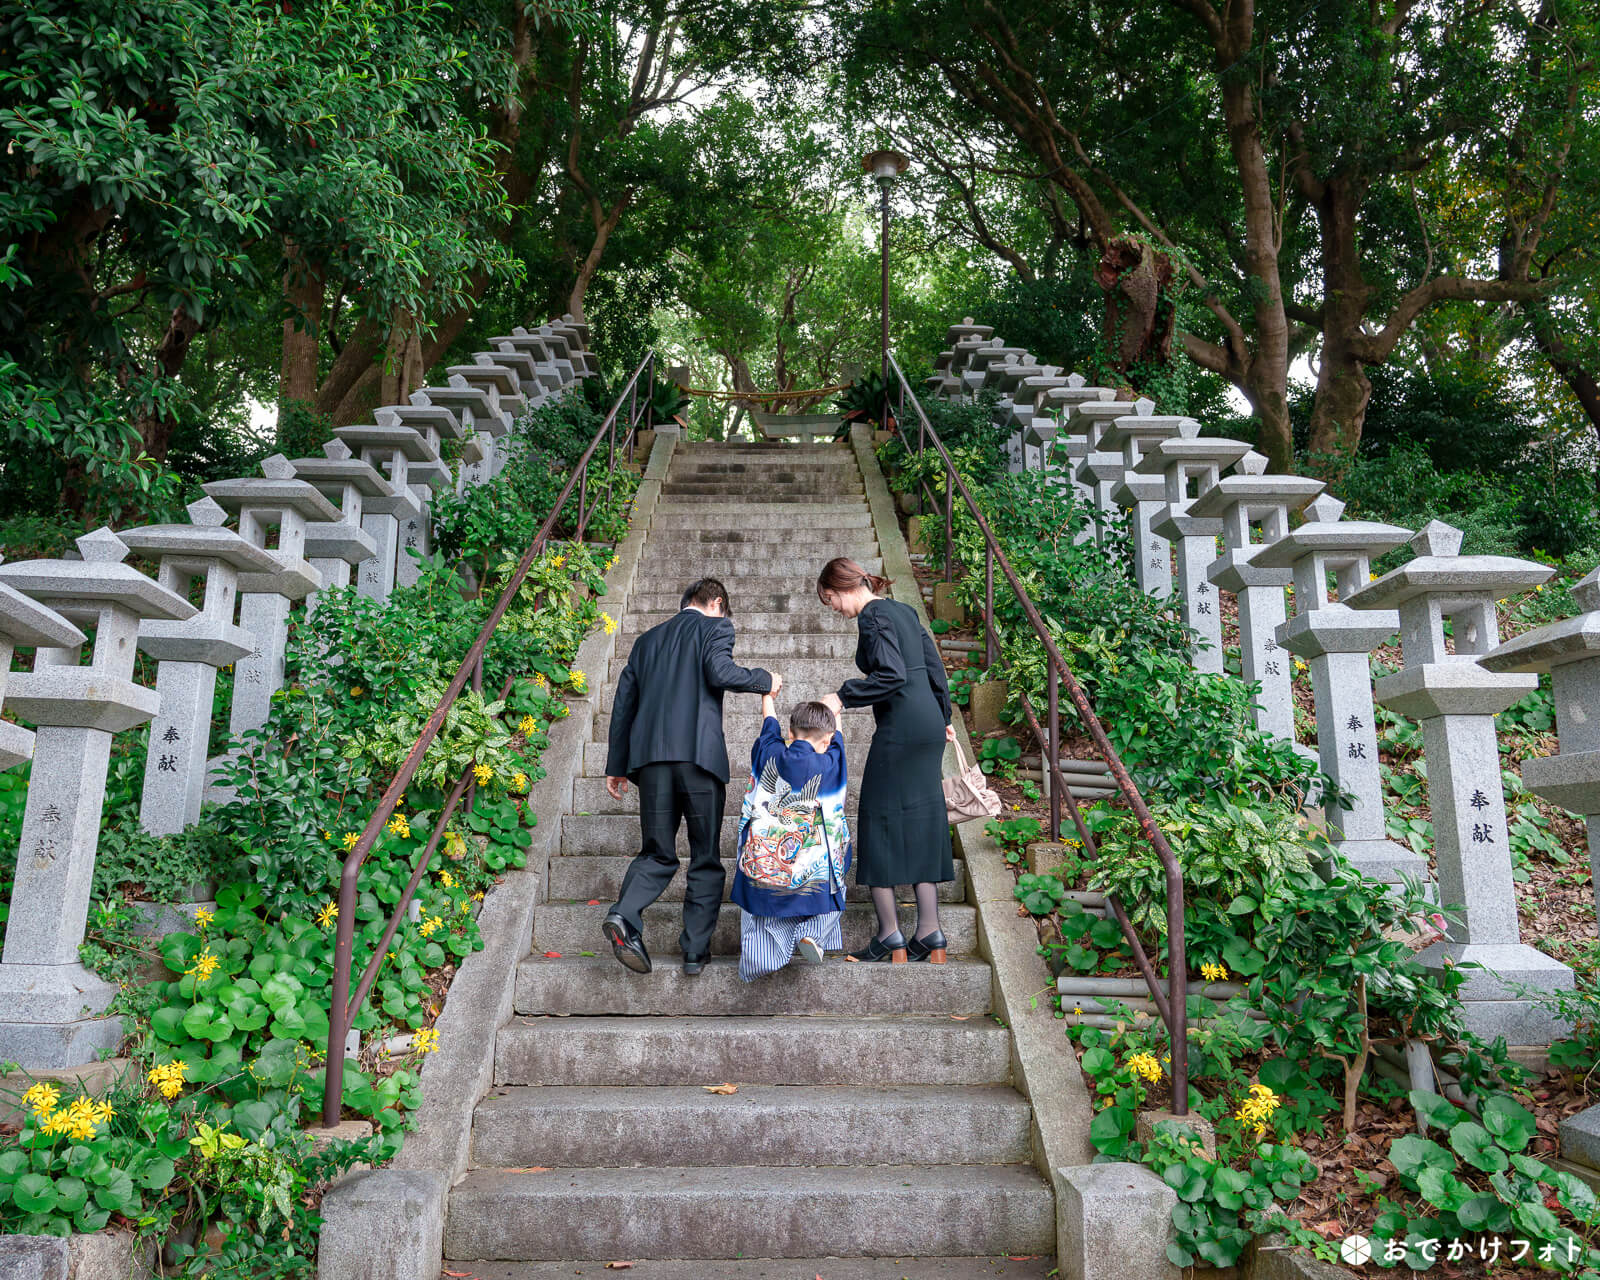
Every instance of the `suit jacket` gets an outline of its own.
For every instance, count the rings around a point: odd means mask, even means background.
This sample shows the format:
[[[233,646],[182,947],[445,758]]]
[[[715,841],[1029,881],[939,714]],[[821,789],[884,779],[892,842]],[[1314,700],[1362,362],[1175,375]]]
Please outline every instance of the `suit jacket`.
[[[772,689],[772,678],[766,670],[740,668],[732,659],[735,634],[731,619],[710,617],[692,608],[684,608],[673,618],[645,632],[635,642],[617,688],[611,720],[606,774],[634,778],[644,765],[665,762],[691,762],[727,783],[728,761],[723,729],[723,691],[766,693]]]

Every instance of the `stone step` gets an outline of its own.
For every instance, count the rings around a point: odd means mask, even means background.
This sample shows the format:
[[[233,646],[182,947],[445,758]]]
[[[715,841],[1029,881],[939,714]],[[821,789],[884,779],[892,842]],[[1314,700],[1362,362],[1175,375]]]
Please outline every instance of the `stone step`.
[[[839,554],[854,554],[858,550],[866,554],[875,553],[877,546],[875,533],[870,529],[854,529],[836,530],[820,528],[801,527],[789,529],[763,529],[749,530],[730,528],[676,530],[671,537],[674,545],[690,542],[712,543],[719,546],[727,544],[753,544],[763,553],[797,546],[816,547],[840,546]]]
[[[858,643],[856,632],[823,634],[791,633],[785,628],[778,632],[760,630],[746,625],[737,629],[736,660],[742,665],[770,665],[764,659],[823,658],[840,658],[853,659]],[[626,625],[618,636],[617,655],[625,657],[631,654],[632,645],[644,628],[632,632]]]
[[[548,871],[549,899],[553,902],[600,902],[608,905],[617,898],[628,865],[638,850],[637,821],[631,825],[634,832],[633,847],[625,854],[564,854],[551,858]],[[938,885],[938,895],[941,902],[960,902],[966,899],[964,861],[957,857],[953,863],[954,880]],[[684,876],[679,873],[668,885],[659,902],[682,903]],[[846,879],[846,901],[867,901],[870,895],[867,889],[856,884],[852,872]],[[734,868],[734,858],[724,857],[722,861],[725,874],[724,899],[731,890]],[[725,829],[733,825],[725,822]]]
[[[880,1018],[842,1017],[811,1018],[731,1017],[713,1020],[648,1017],[512,1017],[497,1034],[495,1078],[498,1084],[589,1085],[660,1085],[717,1083],[814,1085],[917,1084],[950,1085],[1004,1084],[1010,1080],[1010,1032],[986,1018],[960,1021],[942,1015]]]
[[[858,629],[854,620],[845,620],[825,608],[803,607],[816,596],[812,590],[805,599],[795,600],[795,593],[787,593],[788,602],[803,606],[791,612],[754,612],[741,607],[733,619],[740,643],[774,632],[821,635],[857,637]],[[620,619],[622,637],[632,638],[653,626],[668,621],[680,611],[675,604],[652,612],[625,608]]]
[[[943,965],[849,963],[831,957],[819,965],[790,966],[753,983],[741,982],[733,958],[712,958],[699,975],[685,975],[677,963],[660,964],[648,975],[625,969],[609,951],[591,958],[527,958],[518,965],[514,1008],[520,1014],[716,1017],[740,1015],[866,1015],[918,1013],[974,1017],[988,1013],[991,1006],[991,969],[985,961],[958,957]]]
[[[802,551],[786,550],[764,555],[760,552],[732,553],[725,549],[705,544],[682,545],[669,538],[648,540],[640,564],[642,582],[684,580],[684,586],[699,577],[716,576],[728,587],[736,612],[739,598],[731,593],[746,580],[765,580],[786,567],[793,568],[794,576],[790,581],[795,589],[815,598],[816,576],[834,553],[832,548],[822,546]],[[857,557],[866,573],[882,573],[882,555]]]
[[[755,463],[714,464],[691,461],[681,465],[674,463],[667,476],[666,483],[714,484],[747,488],[760,484],[796,485],[801,484],[862,484],[861,471],[851,462],[805,462],[791,465]]]
[[[823,1258],[707,1260],[651,1260],[639,1273],[641,1280],[816,1280],[817,1275],[829,1280],[998,1280],[1056,1280],[1055,1258],[1047,1255],[1002,1255],[994,1257],[855,1259]],[[608,1259],[550,1262],[488,1260],[448,1260],[447,1269],[483,1280],[572,1280],[576,1276],[605,1276]]]
[[[769,471],[757,471],[735,476],[670,475],[662,484],[662,496],[717,496],[732,500],[766,501],[776,497],[793,497],[799,495],[823,498],[833,496],[839,499],[864,495],[864,484],[859,475],[817,473],[803,476],[791,474],[785,479]]]
[[[757,695],[727,694],[724,703],[724,733],[731,763],[730,780],[748,769],[749,751],[755,740],[762,722]],[[869,710],[847,710],[843,717],[843,733],[848,755],[863,761],[873,733],[875,722]],[[803,691],[786,683],[778,698],[780,724],[786,727],[788,710],[804,698],[803,693],[828,692],[832,689]],[[611,701],[606,698],[604,711],[594,722],[593,737],[597,743],[609,740]],[[744,655],[735,650],[735,660],[743,662]]]
[[[835,1166],[886,1165],[912,1160],[921,1165],[1001,1165],[1027,1162],[1031,1154],[1031,1107],[1011,1086],[798,1086],[742,1085],[736,1095],[713,1095],[697,1084],[611,1088],[587,1086],[519,1087],[481,1101],[473,1120],[473,1163],[480,1167],[545,1166],[561,1168],[759,1165],[770,1168],[816,1165],[820,1158]]]
[[[601,905],[545,903],[537,907],[532,950],[539,955],[555,950],[565,956],[579,956],[584,950],[608,955],[609,951],[599,927],[610,901],[606,899]],[[951,955],[973,955],[977,949],[976,909],[964,904],[946,904],[940,909],[940,926],[946,936]],[[652,957],[679,956],[681,917],[669,911],[647,911],[644,918],[644,943]],[[870,904],[863,902],[849,904],[841,924],[845,951],[864,948],[876,932],[876,917]],[[737,956],[740,948],[740,909],[730,903],[723,903],[711,948],[712,955]],[[916,924],[915,906],[905,905],[899,911],[902,931],[909,937]]]
[[[574,794],[570,816],[596,816],[626,814],[638,816],[637,789],[631,786],[621,800],[614,800],[606,789],[605,776],[601,774],[597,776],[580,776],[574,780]],[[731,821],[740,813],[748,777],[748,765],[744,776],[731,781],[727,789],[723,812],[726,819]],[[847,783],[847,800],[852,808],[859,795],[859,778],[853,775]]]
[[[769,510],[773,507],[810,507],[820,504],[835,505],[849,501],[852,495],[848,489],[835,490],[831,487],[826,490],[782,490],[759,493],[759,505]],[[678,507],[693,506],[697,504],[721,505],[758,497],[753,491],[747,495],[719,487],[708,492],[698,493],[681,489],[663,490],[660,502]],[[795,518],[801,518],[798,511]]]
[[[640,848],[640,829],[637,813],[616,813],[565,814],[561,819],[560,857],[634,856]],[[736,851],[737,821],[726,817],[722,824],[720,847],[724,858],[731,858]],[[686,824],[679,827],[677,847],[680,857],[688,855]]]
[[[910,1166],[775,1168],[756,1167],[617,1169],[553,1168],[543,1174],[481,1169],[471,1172],[451,1190],[443,1253],[452,1258],[562,1259],[598,1255],[608,1258],[734,1258],[759,1255],[867,1257],[1045,1253],[1054,1247],[1055,1213],[1051,1188],[1031,1166]]]
[[[817,574],[826,560],[820,557],[799,567],[791,577],[764,578],[760,586],[751,587],[748,580],[737,592],[726,582],[731,598],[736,634],[756,624],[745,619],[774,614],[791,615],[795,620],[814,619],[824,627],[833,627],[840,619],[818,601],[814,586]],[[681,573],[668,583],[644,583],[631,594],[620,617],[636,618],[678,611],[683,590],[691,579]],[[805,622],[788,622],[786,629],[804,628]]]
[[[814,700],[829,692],[836,692],[845,681],[860,678],[861,674],[851,659],[843,657],[825,658],[786,657],[772,660],[771,664],[753,659],[736,646],[733,655],[734,662],[745,669],[759,668],[782,675],[784,682],[779,698],[787,706],[798,700]],[[613,658],[598,710],[609,717],[614,699],[614,685],[626,663],[623,658]],[[724,706],[740,709],[740,700],[749,699],[749,714],[759,714],[759,694],[725,693]]]
[[[690,529],[722,530],[727,529],[777,530],[793,528],[799,518],[797,513],[774,510],[764,503],[673,506],[659,502],[650,520],[650,536],[657,536],[661,530]],[[804,512],[804,522],[812,527],[823,526],[836,529],[867,529],[871,527],[870,509],[864,501],[858,503],[809,505]]]
[[[675,458],[700,457],[716,460],[724,459],[731,460],[750,458],[791,460],[813,458],[825,459],[844,458],[854,463],[855,456],[852,446],[846,442],[806,443],[791,441],[776,441],[733,440],[729,441],[682,441],[676,447]]]

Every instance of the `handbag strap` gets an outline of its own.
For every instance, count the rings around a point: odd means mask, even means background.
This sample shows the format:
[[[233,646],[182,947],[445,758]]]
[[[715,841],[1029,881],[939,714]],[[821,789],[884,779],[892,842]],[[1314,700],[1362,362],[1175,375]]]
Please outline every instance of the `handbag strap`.
[[[954,747],[957,761],[958,773],[964,773],[967,768],[967,763],[961,746],[959,734],[951,743]]]

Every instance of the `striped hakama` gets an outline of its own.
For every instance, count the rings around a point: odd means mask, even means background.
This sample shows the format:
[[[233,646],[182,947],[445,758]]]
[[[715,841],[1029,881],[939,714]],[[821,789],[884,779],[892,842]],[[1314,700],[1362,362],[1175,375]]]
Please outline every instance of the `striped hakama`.
[[[842,912],[833,911],[805,917],[757,916],[741,910],[741,942],[739,975],[745,983],[774,972],[788,964],[800,939],[810,937],[825,950],[842,950]]]

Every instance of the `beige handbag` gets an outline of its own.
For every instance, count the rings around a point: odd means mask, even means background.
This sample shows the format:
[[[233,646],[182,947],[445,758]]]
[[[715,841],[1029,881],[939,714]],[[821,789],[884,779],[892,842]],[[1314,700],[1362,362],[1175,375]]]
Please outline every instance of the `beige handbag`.
[[[942,779],[942,784],[949,823],[958,824],[980,817],[994,818],[1002,812],[1001,800],[989,786],[985,775],[977,764],[968,765],[958,739],[954,744],[959,772],[955,777]]]

